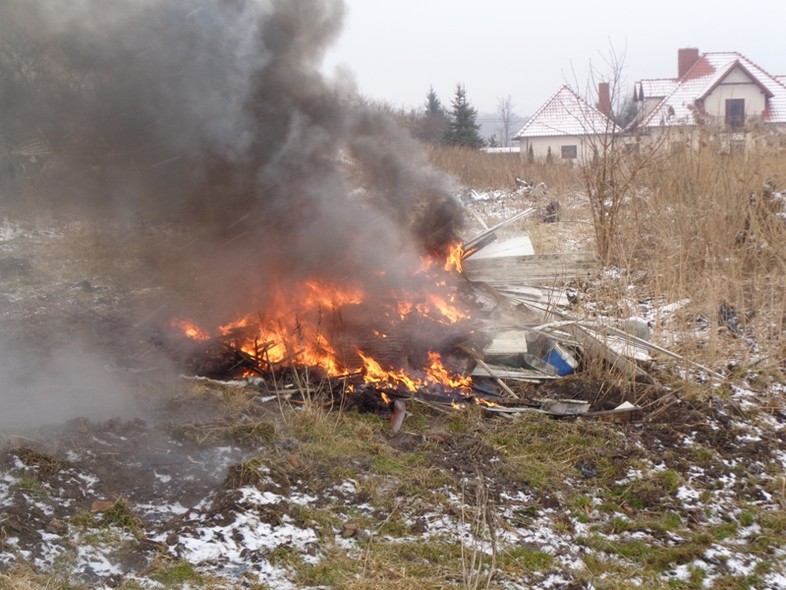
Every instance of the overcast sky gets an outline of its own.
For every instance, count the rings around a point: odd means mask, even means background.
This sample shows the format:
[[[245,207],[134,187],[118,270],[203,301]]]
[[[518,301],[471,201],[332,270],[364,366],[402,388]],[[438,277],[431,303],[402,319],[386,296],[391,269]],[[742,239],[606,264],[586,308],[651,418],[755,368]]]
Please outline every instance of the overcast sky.
[[[469,101],[483,113],[495,113],[499,98],[510,95],[517,115],[530,115],[566,81],[584,91],[587,85],[589,63],[602,72],[608,71],[604,61],[613,45],[618,54],[624,52],[624,95],[632,92],[633,81],[641,78],[677,76],[677,49],[681,47],[697,47],[701,51],[738,51],[773,74],[786,74],[786,0],[659,0],[648,2],[597,0],[547,0],[532,2],[521,0],[346,0],[345,31],[326,56],[325,67],[329,73],[339,64],[353,72],[359,91],[368,97],[385,100],[397,106],[422,108],[429,85],[433,85],[443,104],[448,105],[458,82],[465,84]]]

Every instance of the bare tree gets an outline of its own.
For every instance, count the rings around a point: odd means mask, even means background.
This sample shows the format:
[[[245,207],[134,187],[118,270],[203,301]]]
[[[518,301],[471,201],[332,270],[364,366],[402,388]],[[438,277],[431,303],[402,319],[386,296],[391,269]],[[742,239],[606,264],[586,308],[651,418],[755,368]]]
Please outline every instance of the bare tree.
[[[666,135],[661,135],[645,148],[640,145],[637,138],[615,123],[615,112],[619,112],[622,102],[620,90],[625,84],[622,77],[625,53],[615,51],[612,46],[605,60],[607,75],[601,75],[595,68],[591,67],[585,96],[593,96],[598,91],[599,83],[608,84],[609,92],[606,116],[600,124],[593,122],[599,120],[586,117],[581,122],[586,135],[589,155],[581,161],[581,175],[589,198],[598,257],[603,264],[614,264],[619,236],[620,212],[625,199],[636,191],[638,176],[653,163],[654,158],[663,157],[664,153],[660,148],[667,140]]]
[[[503,98],[498,98],[497,112],[499,116],[502,126],[500,136],[501,142],[503,147],[509,147],[512,129],[513,113],[513,105],[511,96],[509,95]]]

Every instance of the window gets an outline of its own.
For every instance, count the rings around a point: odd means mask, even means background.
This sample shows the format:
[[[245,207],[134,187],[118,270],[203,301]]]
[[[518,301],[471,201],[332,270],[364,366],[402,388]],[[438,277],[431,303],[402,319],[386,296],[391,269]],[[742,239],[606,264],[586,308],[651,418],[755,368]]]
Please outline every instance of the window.
[[[745,121],[745,103],[744,99],[727,99],[725,102],[725,121],[727,126],[731,128],[740,128],[744,127]]]
[[[577,158],[577,145],[565,145],[561,147],[561,157],[564,159],[573,159]]]

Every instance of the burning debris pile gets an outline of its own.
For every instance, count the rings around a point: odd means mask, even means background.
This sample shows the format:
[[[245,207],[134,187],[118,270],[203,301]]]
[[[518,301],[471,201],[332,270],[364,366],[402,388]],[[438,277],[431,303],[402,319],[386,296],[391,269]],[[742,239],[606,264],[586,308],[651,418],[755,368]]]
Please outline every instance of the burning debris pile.
[[[452,243],[441,255],[426,256],[412,273],[420,289],[391,291],[384,297],[372,297],[361,287],[309,281],[285,293],[278,293],[269,307],[210,331],[184,318],[173,318],[159,343],[191,373],[216,379],[252,378],[266,394],[303,397],[325,391],[332,402],[363,404],[375,410],[386,406],[393,411],[394,429],[400,427],[406,399],[457,406],[472,403],[506,413],[533,407],[553,415],[583,414],[626,419],[638,415],[639,408],[631,404],[608,411],[590,412],[589,403],[572,400],[530,400],[513,390],[517,383],[540,383],[574,373],[584,358],[597,359],[642,381],[649,378],[636,361],[649,361],[651,350],[663,350],[648,341],[648,327],[636,323],[626,330],[576,321],[566,312],[571,300],[566,289],[554,287],[554,282],[586,277],[594,263],[592,256],[533,256],[526,235],[495,244],[499,228],[533,212],[528,209],[471,239]],[[493,276],[501,268],[510,268],[510,272]],[[551,286],[539,285],[546,278]]]
[[[325,392],[328,403],[352,404],[375,411],[392,411],[393,429],[400,428],[407,399],[452,406],[478,404],[490,411],[510,414],[533,409],[555,416],[583,416],[612,421],[638,419],[644,415],[642,408],[628,400],[610,407],[595,407],[586,400],[539,395],[540,389],[523,384],[542,384],[574,373],[591,363],[641,383],[653,383],[647,369],[655,359],[652,353],[678,360],[712,378],[724,377],[650,342],[650,326],[640,317],[618,322],[580,319],[574,315],[577,299],[573,285],[592,279],[596,264],[592,253],[536,255],[526,234],[499,240],[503,228],[535,212],[528,208],[471,238],[452,242],[445,249],[425,255],[417,267],[410,267],[412,289],[389,289],[384,296],[371,296],[361,287],[311,281],[275,297],[271,306],[209,332],[187,320],[173,318],[162,345],[177,356],[188,373],[224,380],[251,377],[265,394],[299,398]],[[662,411],[673,399],[667,397],[651,405],[649,413]]]
[[[376,392],[387,402],[392,403],[392,397],[428,396],[454,403],[475,399],[469,374],[475,362],[466,351],[485,345],[484,335],[476,329],[470,314],[468,283],[461,276],[461,242],[448,249],[444,259],[428,256],[412,271],[416,288],[392,290],[384,296],[372,296],[360,285],[327,283],[315,280],[292,286],[288,292],[279,291],[265,309],[244,316],[211,332],[184,318],[173,318],[158,342],[180,361],[185,370],[207,377],[222,379],[258,377],[264,389],[281,391],[296,384],[312,389],[330,381],[333,392],[354,393],[365,388]]]

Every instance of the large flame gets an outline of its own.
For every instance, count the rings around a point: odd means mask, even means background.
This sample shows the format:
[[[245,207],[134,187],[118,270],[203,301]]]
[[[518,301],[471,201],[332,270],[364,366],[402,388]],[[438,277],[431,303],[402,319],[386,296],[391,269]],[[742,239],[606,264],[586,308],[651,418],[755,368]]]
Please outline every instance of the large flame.
[[[449,246],[445,263],[443,267],[445,271],[457,270],[459,273],[463,272],[462,262],[464,255],[463,243],[459,241]]]
[[[344,328],[342,312],[362,304],[373,306],[374,320],[391,329],[423,317],[435,323],[451,325],[469,316],[455,301],[455,295],[448,291],[442,265],[431,262],[429,277],[437,270],[443,276],[433,275],[435,280],[423,282],[432,286],[422,292],[402,292],[370,301],[365,291],[359,285],[313,280],[275,290],[265,303],[260,313],[250,313],[218,328],[218,332],[224,340],[254,359],[263,367],[271,368],[278,364],[318,367],[328,376],[339,376],[362,372],[365,383],[381,385],[413,393],[436,385],[468,393],[472,380],[445,369],[439,352],[428,351],[428,365],[407,370],[398,367],[385,367],[367,350],[356,344],[350,347],[336,345],[333,333]],[[196,341],[210,338],[210,334],[192,322],[176,317],[170,325]],[[388,338],[384,328],[369,330],[368,335],[378,342]]]
[[[321,367],[328,375],[338,375],[346,372],[326,334],[327,326],[323,323],[328,315],[344,305],[361,303],[366,297],[361,289],[309,280],[285,293],[279,289],[266,308],[264,314],[248,314],[220,327],[219,332],[227,338],[235,341],[235,345],[247,354],[267,364],[289,361],[304,365]]]
[[[442,362],[441,355],[436,352],[429,352],[429,365],[424,368],[424,373],[422,377],[414,377],[401,370],[384,370],[377,361],[358,350],[358,355],[363,359],[365,380],[368,383],[374,383],[399,389],[403,387],[407,391],[415,393],[421,389],[428,389],[432,384],[447,387],[467,393],[471,387],[471,378],[454,374],[447,370]]]

